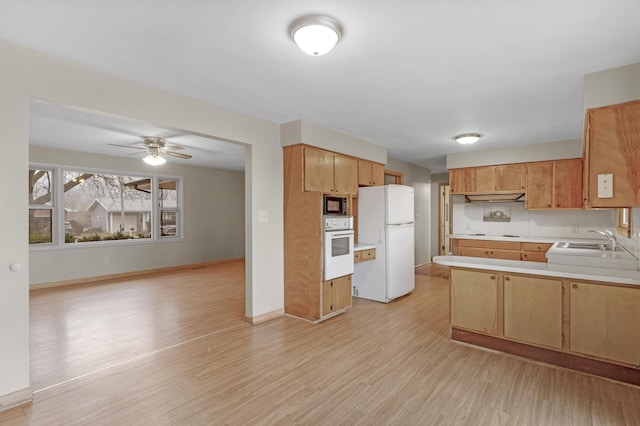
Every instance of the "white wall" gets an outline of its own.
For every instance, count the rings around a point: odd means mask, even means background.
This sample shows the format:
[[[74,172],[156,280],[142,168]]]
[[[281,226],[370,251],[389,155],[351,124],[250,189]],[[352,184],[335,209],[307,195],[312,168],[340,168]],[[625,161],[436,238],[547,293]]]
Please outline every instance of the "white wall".
[[[430,181],[431,177],[430,170],[428,169],[390,158],[384,169],[403,173],[404,179],[404,184],[414,187],[415,205],[415,265],[418,266],[431,262],[431,241],[433,233],[431,227],[431,188]]]
[[[13,183],[4,187],[5,202],[1,219],[5,225],[0,248],[0,321],[4,326],[0,331],[0,404],[7,404],[23,398],[30,388],[29,374],[28,297],[29,275],[28,216],[25,212],[28,192],[27,180],[15,177],[28,175],[28,115],[30,98],[36,98],[148,122],[159,126],[185,130],[248,144],[245,176],[246,294],[246,315],[250,317],[283,311],[283,175],[282,150],[280,144],[279,125],[238,113],[198,100],[127,80],[4,41],[0,41],[2,68],[0,75],[0,133],[3,139],[3,154],[0,158],[0,181]],[[268,211],[268,223],[257,223],[258,210]],[[10,264],[21,264],[21,270],[14,272],[9,269]]]
[[[75,245],[70,247],[49,249],[43,247],[32,247],[29,265],[29,279],[32,284],[127,272],[232,258],[244,257],[244,243],[244,173],[240,172],[200,167],[194,167],[173,163],[167,163],[157,170],[165,175],[183,176],[184,222],[184,241],[167,240],[163,242],[136,244],[125,244],[93,247],[89,244]],[[153,167],[146,165],[139,159],[99,155],[31,146],[29,152],[30,161],[55,165],[87,167],[103,170],[112,170],[143,175],[154,172]],[[109,264],[103,263],[106,255],[111,259]]]

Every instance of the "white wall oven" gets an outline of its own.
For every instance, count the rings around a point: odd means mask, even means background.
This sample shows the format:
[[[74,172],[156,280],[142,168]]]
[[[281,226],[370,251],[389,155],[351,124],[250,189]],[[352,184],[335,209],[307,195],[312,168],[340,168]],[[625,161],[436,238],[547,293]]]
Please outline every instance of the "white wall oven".
[[[323,254],[323,278],[325,281],[354,273],[354,241],[353,216],[324,216],[324,223]]]

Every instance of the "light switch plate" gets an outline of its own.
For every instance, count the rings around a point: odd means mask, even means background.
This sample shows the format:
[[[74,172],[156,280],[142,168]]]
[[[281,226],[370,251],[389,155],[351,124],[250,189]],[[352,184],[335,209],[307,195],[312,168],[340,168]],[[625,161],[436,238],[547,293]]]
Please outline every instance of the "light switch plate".
[[[597,198],[613,198],[613,174],[598,174],[598,191]]]

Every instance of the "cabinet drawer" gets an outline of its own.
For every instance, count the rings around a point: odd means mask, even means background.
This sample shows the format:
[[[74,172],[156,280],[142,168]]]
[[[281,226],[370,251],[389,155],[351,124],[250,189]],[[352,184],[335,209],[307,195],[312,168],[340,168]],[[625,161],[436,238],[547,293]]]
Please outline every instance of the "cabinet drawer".
[[[522,255],[522,259],[520,259],[524,261],[543,262],[547,262],[546,256],[546,252],[542,251],[525,251],[523,249]]]
[[[363,250],[355,251],[354,258],[354,262],[356,263],[360,262],[369,261],[375,259],[375,249],[367,249]]]
[[[523,242],[522,245],[522,250],[525,251],[532,251],[545,252],[549,250],[551,248],[552,244],[546,243],[541,243]]]
[[[519,242],[504,241],[482,240],[460,240],[459,244],[461,248],[464,247],[474,247],[494,249],[513,250],[521,250],[521,243]]]

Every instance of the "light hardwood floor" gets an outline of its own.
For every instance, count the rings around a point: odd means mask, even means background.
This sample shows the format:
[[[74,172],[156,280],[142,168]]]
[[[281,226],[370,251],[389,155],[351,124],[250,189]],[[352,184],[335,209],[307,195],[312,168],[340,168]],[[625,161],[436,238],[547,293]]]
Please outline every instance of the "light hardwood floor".
[[[347,313],[315,325],[287,316],[254,326],[244,323],[243,263],[237,263],[124,281],[35,291],[31,293],[33,403],[0,413],[0,424],[23,425],[152,424],[169,425],[249,424],[480,425],[640,425],[640,389],[448,341],[448,269],[435,265],[421,268],[416,275],[416,292],[386,305],[357,298]]]

